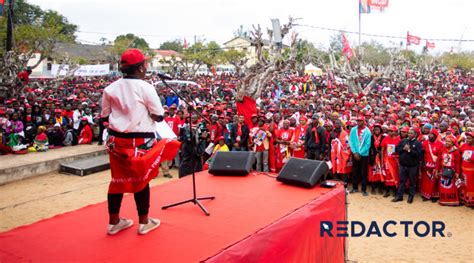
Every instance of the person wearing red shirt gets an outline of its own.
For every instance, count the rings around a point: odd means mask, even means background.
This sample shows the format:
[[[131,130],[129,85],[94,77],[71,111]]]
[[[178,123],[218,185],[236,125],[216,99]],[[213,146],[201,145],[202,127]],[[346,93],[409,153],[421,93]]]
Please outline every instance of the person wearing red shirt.
[[[439,196],[439,190],[438,188],[439,184],[438,179],[435,175],[436,171],[436,167],[438,158],[440,157],[441,151],[444,147],[442,142],[438,138],[439,133],[436,129],[432,128],[428,135],[429,139],[422,142],[422,146],[424,151],[424,161],[421,168],[421,187],[420,192],[424,202],[425,201],[430,200],[435,201]]]
[[[81,120],[83,127],[79,136],[78,141],[79,144],[90,144],[92,141],[93,135],[92,130],[89,124],[88,119],[87,117],[83,117]]]
[[[466,132],[466,143],[462,145],[461,150],[462,161],[461,164],[461,175],[463,183],[460,189],[460,198],[462,203],[467,206],[474,207],[474,132]]]
[[[397,127],[393,125],[389,127],[389,136],[387,136],[383,139],[381,144],[382,148],[382,164],[385,171],[385,176],[384,180],[385,186],[385,192],[384,197],[390,197],[390,189],[395,189],[395,194],[399,184],[399,167],[398,156],[395,151],[396,147],[401,140],[398,135],[398,131]]]
[[[210,136],[210,140],[211,142],[216,144],[218,143],[217,139],[221,136],[222,131],[222,127],[221,126],[218,122],[218,117],[215,115],[213,115],[210,120],[211,123],[210,124],[208,129],[209,131]]]
[[[291,145],[293,150],[293,157],[300,158],[304,158],[305,156],[305,151],[304,147],[306,131],[307,127],[307,119],[305,116],[301,116],[303,117],[300,117],[300,122],[298,126],[294,129],[294,133],[291,141],[292,141]]]
[[[277,136],[276,135],[276,140],[277,146],[275,150],[276,150],[276,168],[277,172],[281,170],[281,169],[284,165],[289,159],[291,155],[290,151],[289,146],[291,143],[291,139],[293,135],[294,130],[290,128],[290,123],[288,120],[284,120],[283,123],[283,127],[276,132]]]
[[[461,156],[459,151],[456,145],[456,138],[452,135],[448,135],[445,139],[445,144],[441,152],[440,158],[438,158],[437,171],[437,176],[440,180],[439,181],[439,192],[440,197],[439,204],[444,205],[452,205],[454,206],[459,205],[459,200],[458,189],[455,183],[458,178],[459,178],[461,170]]]

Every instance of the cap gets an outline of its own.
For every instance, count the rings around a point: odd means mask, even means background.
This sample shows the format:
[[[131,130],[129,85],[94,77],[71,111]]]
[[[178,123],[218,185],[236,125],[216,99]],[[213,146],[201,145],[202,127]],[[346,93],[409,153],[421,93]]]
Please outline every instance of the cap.
[[[120,62],[122,67],[125,67],[138,64],[139,63],[143,62],[148,58],[144,56],[144,55],[139,49],[134,48],[130,49],[129,49],[122,53],[121,59]]]
[[[408,132],[410,128],[407,126],[403,126],[401,130],[403,132]]]
[[[87,117],[83,117],[82,116],[81,121],[88,121],[88,118]]]
[[[394,131],[397,132],[398,130],[398,128],[394,125],[390,125],[388,130],[390,131]]]
[[[365,121],[365,120],[364,116],[360,115],[359,115],[356,120],[359,121]]]
[[[217,140],[219,141],[222,140],[225,140],[224,136],[220,136],[220,138],[219,136]]]

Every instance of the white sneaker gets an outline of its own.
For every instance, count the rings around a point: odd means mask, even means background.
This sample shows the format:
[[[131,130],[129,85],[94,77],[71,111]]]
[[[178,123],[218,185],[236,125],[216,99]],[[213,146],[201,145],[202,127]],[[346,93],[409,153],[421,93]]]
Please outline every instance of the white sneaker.
[[[159,219],[149,218],[147,224],[139,224],[138,234],[142,235],[146,234],[151,231],[159,227],[161,223],[161,222]]]
[[[121,231],[130,227],[133,225],[133,220],[126,219],[120,218],[120,219],[119,223],[115,224],[116,225],[110,224],[109,223],[108,228],[107,233],[110,235],[114,235]]]

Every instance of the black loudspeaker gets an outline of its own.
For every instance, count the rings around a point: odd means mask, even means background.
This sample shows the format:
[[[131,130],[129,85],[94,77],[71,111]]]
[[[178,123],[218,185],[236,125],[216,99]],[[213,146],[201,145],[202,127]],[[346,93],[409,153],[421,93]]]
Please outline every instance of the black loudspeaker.
[[[320,180],[322,177],[323,179],[329,174],[329,168],[326,162],[324,161],[311,160],[298,158],[291,158],[285,165],[278,175],[277,180],[284,183],[307,188],[311,188],[315,186]]]
[[[253,152],[244,151],[240,151],[232,152],[217,152],[209,168],[209,173],[215,175],[220,175],[224,176],[228,175],[235,176],[244,176],[250,173],[255,159]]]

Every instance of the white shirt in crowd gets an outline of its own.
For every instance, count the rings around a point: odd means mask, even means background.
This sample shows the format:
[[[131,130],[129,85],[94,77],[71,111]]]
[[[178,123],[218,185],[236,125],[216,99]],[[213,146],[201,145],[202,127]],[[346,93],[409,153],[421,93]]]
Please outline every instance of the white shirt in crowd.
[[[79,129],[80,124],[83,113],[84,112],[78,111],[80,110],[75,110],[73,113],[73,128],[77,130],[78,129]]]
[[[154,86],[142,80],[136,79],[119,79],[104,89],[102,101],[102,109],[101,116],[105,117],[109,116],[109,128],[115,131],[124,133],[137,132],[155,132],[155,127],[154,122],[151,117],[151,114],[161,116],[165,113]]]

